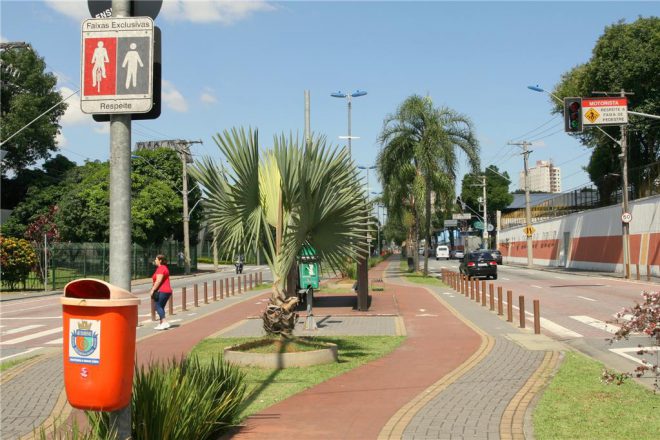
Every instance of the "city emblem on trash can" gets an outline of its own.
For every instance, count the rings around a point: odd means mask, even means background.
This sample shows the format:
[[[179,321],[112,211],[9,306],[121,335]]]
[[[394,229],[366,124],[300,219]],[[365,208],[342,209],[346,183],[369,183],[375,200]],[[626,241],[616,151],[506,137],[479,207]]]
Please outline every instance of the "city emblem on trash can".
[[[70,353],[69,362],[88,364],[98,364],[100,361],[100,343],[99,339],[100,331],[100,321],[71,319],[70,328],[78,328],[71,332],[71,338],[70,345],[75,353]]]

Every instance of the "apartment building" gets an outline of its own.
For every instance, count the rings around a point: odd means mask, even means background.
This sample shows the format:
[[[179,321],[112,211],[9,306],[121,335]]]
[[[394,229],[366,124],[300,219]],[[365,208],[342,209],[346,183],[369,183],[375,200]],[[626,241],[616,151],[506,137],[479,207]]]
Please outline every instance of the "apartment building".
[[[534,191],[552,193],[557,193],[561,192],[561,175],[560,168],[553,165],[551,161],[546,161],[542,160],[536,162],[536,166],[529,168],[529,173],[530,191]],[[524,178],[524,171],[521,171],[519,175],[519,188],[524,189],[525,185]]]

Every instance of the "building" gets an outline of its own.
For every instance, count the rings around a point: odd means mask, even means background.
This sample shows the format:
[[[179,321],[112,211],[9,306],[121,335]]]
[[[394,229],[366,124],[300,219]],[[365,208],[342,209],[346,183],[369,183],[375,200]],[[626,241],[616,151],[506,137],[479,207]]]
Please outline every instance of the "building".
[[[529,190],[532,191],[550,193],[557,193],[561,192],[561,177],[560,168],[553,165],[551,161],[537,161],[535,167],[529,168]],[[521,171],[519,177],[519,189],[525,189],[524,171]]]

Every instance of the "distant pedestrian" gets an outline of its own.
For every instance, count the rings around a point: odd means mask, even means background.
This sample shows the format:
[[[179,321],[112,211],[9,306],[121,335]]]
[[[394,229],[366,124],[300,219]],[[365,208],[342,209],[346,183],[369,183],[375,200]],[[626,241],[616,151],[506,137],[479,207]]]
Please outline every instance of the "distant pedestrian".
[[[155,257],[154,262],[156,269],[152,277],[153,283],[152,287],[149,293],[152,299],[155,303],[156,309],[160,319],[160,324],[155,327],[156,330],[164,330],[170,328],[170,324],[165,319],[165,312],[164,307],[170,299],[172,295],[172,289],[170,283],[168,266],[166,265],[167,261],[165,256],[160,254]]]
[[[179,266],[183,266],[185,261],[185,256],[183,252],[181,250],[178,254],[178,264]]]

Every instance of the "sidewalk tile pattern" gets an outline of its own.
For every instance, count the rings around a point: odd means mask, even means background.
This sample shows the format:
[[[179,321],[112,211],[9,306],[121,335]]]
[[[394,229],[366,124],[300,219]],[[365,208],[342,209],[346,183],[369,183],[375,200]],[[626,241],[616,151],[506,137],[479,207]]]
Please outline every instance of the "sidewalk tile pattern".
[[[61,381],[63,374],[62,356],[51,356],[43,361],[35,364],[28,368],[19,375],[2,384],[2,391],[0,397],[0,404],[2,411],[0,422],[2,429],[2,439],[11,440],[31,432],[47,419],[56,403],[62,389]],[[27,392],[34,389],[35,393]]]
[[[501,337],[496,339],[495,347],[477,366],[448,387],[414,416],[403,435],[403,439],[500,439],[500,424],[504,411],[513,397],[526,382],[533,371],[540,365],[545,353],[530,351]]]

